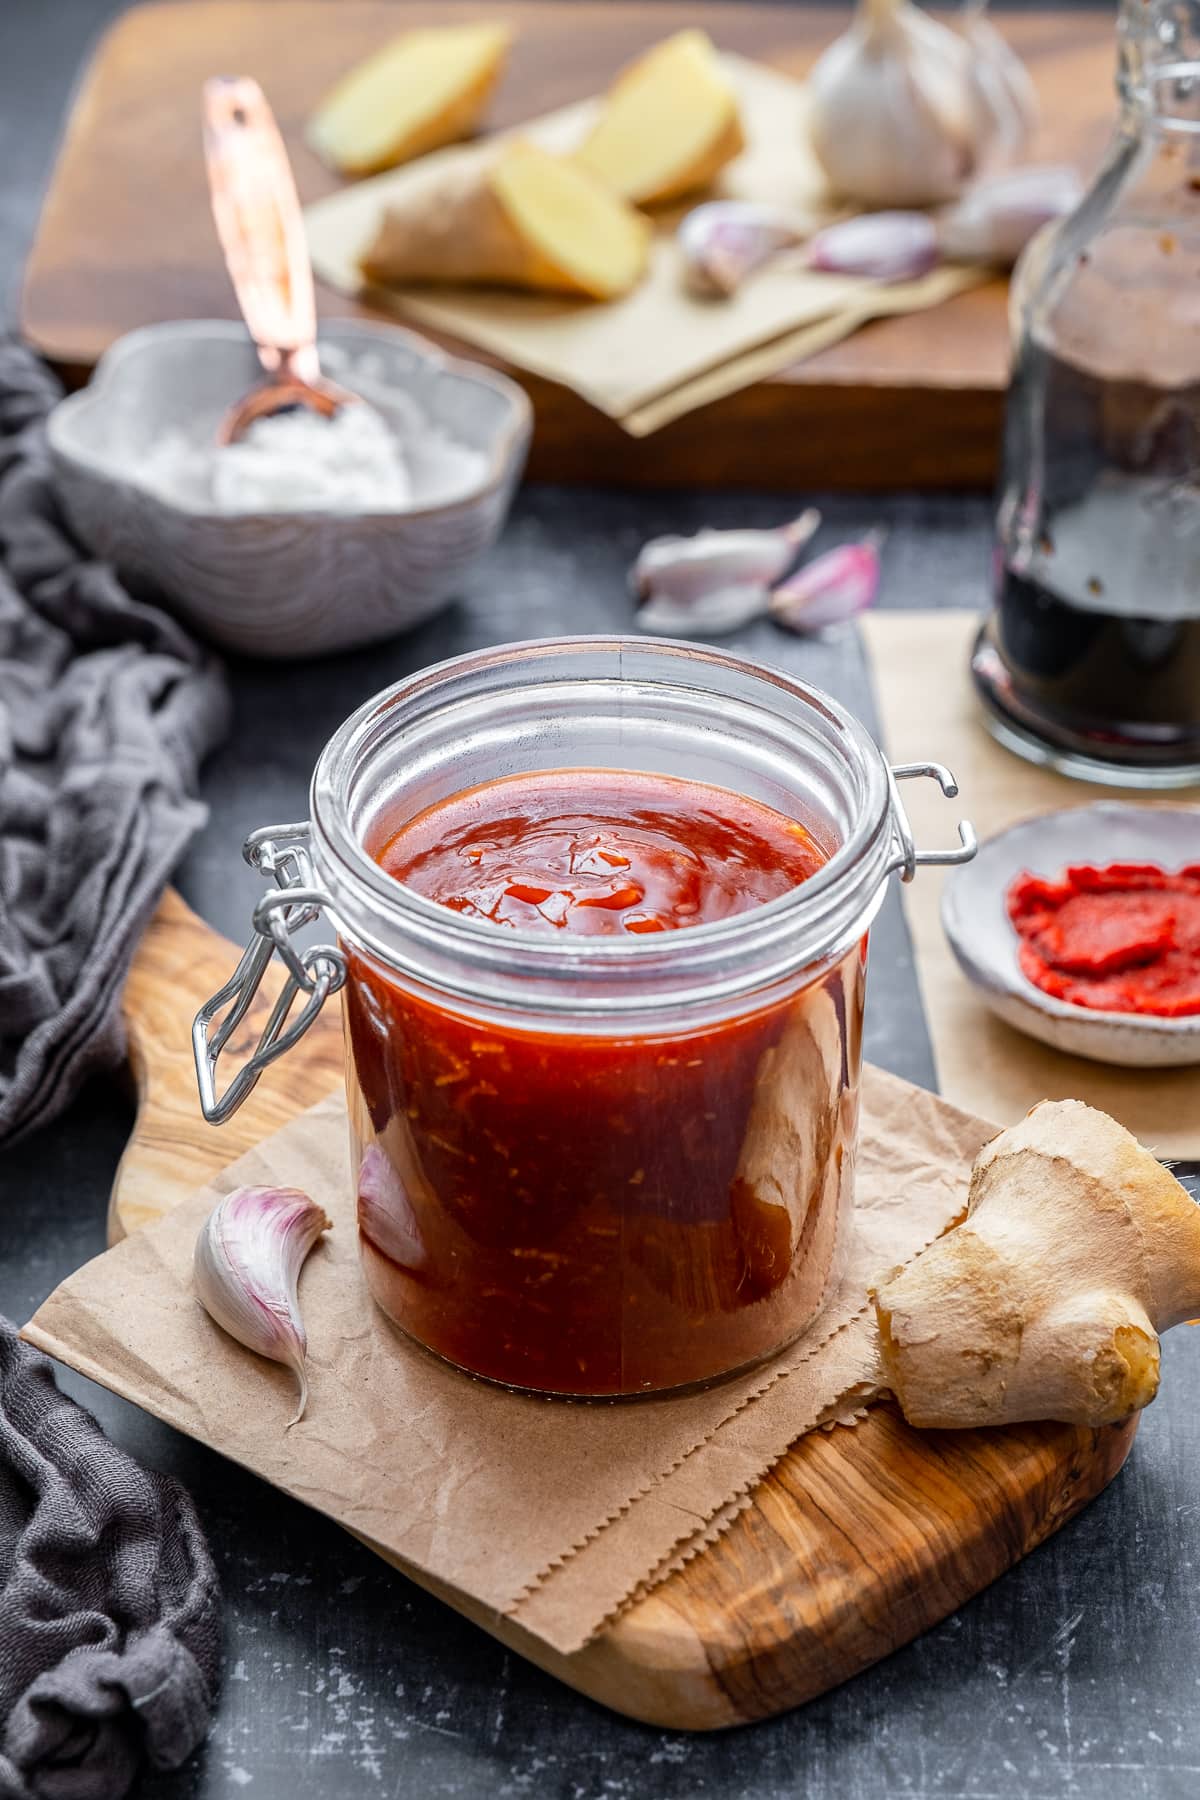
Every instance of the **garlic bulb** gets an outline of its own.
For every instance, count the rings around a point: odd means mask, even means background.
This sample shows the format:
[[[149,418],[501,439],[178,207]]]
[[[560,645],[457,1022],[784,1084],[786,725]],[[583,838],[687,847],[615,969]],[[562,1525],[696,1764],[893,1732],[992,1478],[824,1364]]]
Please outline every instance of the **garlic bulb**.
[[[748,201],[727,200],[705,203],[689,212],[678,227],[678,241],[684,267],[685,284],[690,291],[701,296],[727,296],[733,293],[749,274],[782,251],[801,242],[808,235],[805,223],[773,207]]]
[[[295,1371],[299,1384],[299,1406],[288,1427],[300,1420],[307,1404],[306,1339],[298,1308],[297,1285],[301,1265],[320,1235],[332,1225],[322,1208],[300,1190],[247,1186],[233,1191],[214,1207],[198,1235],[194,1259],[194,1282],[200,1302],[216,1323],[246,1347]]]
[[[994,153],[1009,159],[1019,154],[1036,127],[1038,116],[1037,96],[1030,76],[1023,63],[986,16],[987,0],[965,0],[962,29],[969,53],[967,63],[968,87],[978,135]]]
[[[875,207],[909,207],[946,201],[955,197],[975,169],[981,153],[978,117],[973,107],[967,79],[968,47],[962,38],[918,10],[909,0],[861,0],[850,29],[824,52],[808,78],[809,132],[812,147],[834,191],[841,197]]]

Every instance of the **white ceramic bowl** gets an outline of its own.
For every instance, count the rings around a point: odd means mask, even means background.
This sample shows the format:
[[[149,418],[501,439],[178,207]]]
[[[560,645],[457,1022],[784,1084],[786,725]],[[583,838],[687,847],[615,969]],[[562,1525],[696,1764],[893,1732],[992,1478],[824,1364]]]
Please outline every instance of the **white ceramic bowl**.
[[[941,921],[959,966],[993,1012],[1015,1028],[1059,1050],[1107,1063],[1133,1067],[1173,1067],[1200,1062],[1200,1015],[1173,1019],[1099,1011],[1072,1005],[1045,994],[1024,976],[1018,961],[1018,937],[1006,914],[1005,895],[1012,880],[1025,869],[1054,880],[1067,865],[1121,861],[1156,863],[1171,870],[1200,859],[1200,808],[1173,808],[1104,801],[1027,820],[983,842],[974,861],[957,869],[944,886]]]
[[[154,447],[183,427],[201,443],[213,440],[222,413],[258,379],[258,363],[244,327],[231,322],[201,321],[157,325],[126,334],[104,355],[88,388],[61,401],[48,420],[49,449],[60,498],[73,530],[94,554],[154,583],[189,627],[227,649],[263,657],[302,658],[379,640],[419,623],[447,603],[465,569],[498,535],[524,464],[531,428],[529,400],[515,383],[487,368],[447,356],[423,339],[394,325],[345,322],[325,326],[319,339],[325,371],[384,412],[407,450],[414,504],[403,511],[223,513],[156,478]]]

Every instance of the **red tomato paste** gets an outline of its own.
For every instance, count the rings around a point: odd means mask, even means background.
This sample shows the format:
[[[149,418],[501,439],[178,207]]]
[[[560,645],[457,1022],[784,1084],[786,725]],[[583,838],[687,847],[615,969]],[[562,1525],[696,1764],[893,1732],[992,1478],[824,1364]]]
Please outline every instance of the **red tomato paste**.
[[[1171,874],[1154,864],[1113,863],[1105,867],[1070,866],[1058,881],[1048,881],[1024,871],[1010,886],[1007,897],[1008,914],[1021,939],[1019,958],[1023,973],[1043,991],[1065,1001],[1091,1009],[1169,1017],[1200,1013],[1200,863]]]
[[[865,945],[859,946],[819,982],[689,1029],[658,1024],[644,1035],[587,1033],[568,1017],[475,1016],[405,987],[399,977],[352,955],[346,1001],[360,1157],[359,1216],[367,1280],[385,1312],[448,1361],[503,1382],[550,1392],[608,1395],[687,1385],[754,1362],[794,1338],[820,1310],[832,1282],[852,1176]],[[409,821],[378,817],[366,847],[385,870],[439,904],[508,929],[592,937],[680,930],[732,916],[791,891],[822,865],[828,851],[802,823],[725,790],[657,775],[570,770],[503,779],[454,796]]]

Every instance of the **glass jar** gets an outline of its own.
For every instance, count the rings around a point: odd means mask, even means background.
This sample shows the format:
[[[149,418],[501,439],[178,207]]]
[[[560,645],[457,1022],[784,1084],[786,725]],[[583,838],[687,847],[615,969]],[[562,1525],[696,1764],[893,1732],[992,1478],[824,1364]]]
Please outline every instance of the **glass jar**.
[[[1119,24],[1118,127],[1100,170],[1074,214],[1033,241],[1014,276],[1011,311],[1015,336],[994,563],[994,608],[975,649],[973,673],[995,735],[1022,754],[1089,779],[1144,786],[1180,785],[1200,777],[1200,0],[1123,0]]]
[[[607,1397],[691,1386],[754,1364],[811,1326],[841,1276],[853,1187],[867,936],[892,870],[910,877],[919,861],[962,861],[974,851],[969,826],[954,851],[918,857],[898,798],[895,778],[924,774],[957,791],[938,764],[891,770],[865,730],[824,695],[784,675],[707,648],[634,639],[582,638],[504,647],[462,657],[401,682],[354,713],[321,753],[311,788],[311,826],[269,828],[250,839],[248,857],[280,885],[255,910],[256,936],[233,979],[196,1019],[197,1066],[206,1116],[225,1118],[337,987],[344,987],[349,1110],[363,1263],[371,1294],[401,1328],[454,1365],[507,1385],[548,1393]],[[411,817],[463,790],[505,775],[588,767],[684,777],[741,793],[805,823],[829,859],[798,888],[759,908],[703,926],[644,936],[588,938],[507,930],[436,904],[390,877],[365,849],[375,819]],[[274,947],[293,973],[254,1058],[218,1100],[214,1068],[233,1021],[240,1020]],[[335,926],[338,944],[298,951],[291,936],[322,907]],[[304,1011],[289,1027],[286,1004],[304,994]]]

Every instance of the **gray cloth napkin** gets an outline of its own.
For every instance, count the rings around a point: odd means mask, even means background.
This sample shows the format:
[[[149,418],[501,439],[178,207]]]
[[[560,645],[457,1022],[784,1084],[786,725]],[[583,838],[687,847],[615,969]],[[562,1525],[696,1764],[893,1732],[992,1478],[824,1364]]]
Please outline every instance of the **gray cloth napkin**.
[[[47,1122],[66,1105],[87,1073],[120,1062],[124,1048],[119,999],[129,960],[177,858],[206,813],[194,797],[198,765],[227,728],[229,702],[220,669],[165,612],[125,588],[110,568],[84,556],[65,528],[51,490],[42,421],[60,392],[44,366],[16,342],[0,342],[0,1141]]]
[[[165,1769],[181,1763],[206,1733],[219,1671],[220,1643],[217,1580],[193,1506],[181,1486],[161,1474],[145,1472],[107,1440],[91,1416],[58,1391],[49,1361],[18,1341],[12,1326],[0,1319],[0,1800],[122,1800],[143,1763]]]

